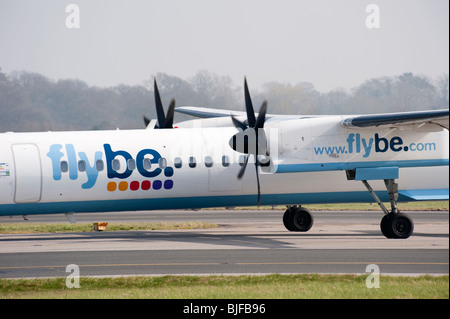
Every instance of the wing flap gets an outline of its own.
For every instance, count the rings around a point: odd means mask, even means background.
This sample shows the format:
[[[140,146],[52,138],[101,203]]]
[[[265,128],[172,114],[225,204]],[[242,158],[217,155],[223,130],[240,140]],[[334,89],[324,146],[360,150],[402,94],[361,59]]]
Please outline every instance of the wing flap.
[[[342,121],[341,125],[348,128],[352,128],[377,127],[383,125],[397,125],[420,124],[434,124],[449,129],[449,110],[432,110],[428,111],[419,111],[411,112],[393,113],[377,114],[356,116],[347,118]]]

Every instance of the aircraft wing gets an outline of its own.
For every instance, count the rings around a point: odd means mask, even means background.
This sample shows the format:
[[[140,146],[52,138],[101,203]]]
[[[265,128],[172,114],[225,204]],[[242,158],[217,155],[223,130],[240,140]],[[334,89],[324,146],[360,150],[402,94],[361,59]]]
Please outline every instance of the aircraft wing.
[[[345,127],[352,128],[377,127],[383,125],[397,125],[420,124],[434,124],[449,129],[449,109],[443,109],[441,110],[418,111],[408,112],[387,113],[364,115],[353,115],[346,118],[340,124]],[[232,115],[236,117],[241,116],[246,116],[246,112],[240,111],[218,109],[190,106],[183,106],[175,109],[175,111],[181,113],[201,118],[207,118],[228,117]],[[268,118],[276,117],[282,119],[297,118],[300,116],[290,115],[277,115],[267,114]]]
[[[416,111],[412,112],[390,113],[379,114],[363,115],[348,117],[341,122],[342,126],[352,128],[377,127],[383,125],[396,125],[419,124],[434,124],[449,129],[449,109],[445,110]]]
[[[245,111],[240,111],[220,109],[208,108],[204,107],[188,106],[175,107],[175,111],[181,113],[189,115],[200,118],[211,118],[230,117],[231,115],[235,117],[242,117],[247,118],[247,115]],[[324,115],[302,115],[304,116],[296,115],[269,114],[266,114],[266,120],[275,119],[284,120],[304,118],[319,117]],[[256,117],[259,113],[255,113]]]
[[[183,107],[179,107],[175,108],[175,111],[181,113],[201,118],[205,118],[226,117],[230,117],[230,115],[237,116],[246,116],[246,112],[242,111],[227,110],[221,109],[217,109],[201,107],[189,106],[181,106]]]

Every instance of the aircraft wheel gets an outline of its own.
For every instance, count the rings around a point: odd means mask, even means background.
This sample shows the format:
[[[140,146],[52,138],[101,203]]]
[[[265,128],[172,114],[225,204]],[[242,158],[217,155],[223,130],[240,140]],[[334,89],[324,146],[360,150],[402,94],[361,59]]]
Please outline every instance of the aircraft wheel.
[[[291,222],[291,215],[294,209],[296,208],[292,207],[289,207],[285,212],[283,216],[283,223],[286,229],[290,231],[295,231],[295,229],[292,223]]]
[[[283,217],[283,222],[286,228],[291,231],[296,231],[305,232],[309,230],[312,226],[314,221],[313,217],[307,209],[302,207],[291,207],[286,210]]]
[[[412,220],[408,215],[401,213],[390,213],[385,215],[382,220],[380,226],[382,232],[385,237],[390,238],[401,239],[405,239],[409,237],[413,232],[414,228],[414,224]]]

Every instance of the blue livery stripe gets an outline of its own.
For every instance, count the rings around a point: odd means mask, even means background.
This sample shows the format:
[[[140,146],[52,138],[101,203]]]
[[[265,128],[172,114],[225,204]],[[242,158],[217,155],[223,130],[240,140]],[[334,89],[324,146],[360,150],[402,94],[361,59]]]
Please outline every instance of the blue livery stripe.
[[[299,164],[279,164],[275,173],[284,173],[307,172],[325,171],[342,170],[351,170],[359,168],[389,167],[399,167],[399,168],[416,167],[449,166],[449,159],[430,159],[426,160],[411,160],[389,161],[375,161],[353,162],[321,163]]]
[[[257,200],[257,194],[252,195],[214,196],[188,197],[134,199],[87,201],[9,204],[0,205],[0,215],[6,216],[13,215],[54,214],[60,214],[70,212],[100,212],[123,211],[153,210],[181,209],[215,207],[240,206],[256,206]],[[274,194],[262,194],[261,199],[261,205],[267,205],[309,204],[324,203],[341,203],[364,202],[374,202],[368,191],[360,191],[358,192],[334,192],[312,193]],[[439,189],[435,190],[407,190],[399,191],[399,202],[418,200],[425,200],[448,199],[449,189]],[[387,191],[375,191],[382,201],[389,202],[389,197]]]

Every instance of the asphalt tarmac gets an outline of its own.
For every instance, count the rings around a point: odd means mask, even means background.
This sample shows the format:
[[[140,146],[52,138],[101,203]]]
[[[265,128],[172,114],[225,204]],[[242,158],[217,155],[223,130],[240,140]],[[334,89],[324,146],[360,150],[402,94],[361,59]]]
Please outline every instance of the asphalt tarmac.
[[[415,221],[415,231],[408,240],[386,239],[381,233],[379,225],[382,215],[380,211],[366,212],[340,212],[328,211],[312,212],[315,220],[313,228],[307,233],[288,232],[282,224],[283,210],[203,210],[199,211],[163,211],[80,214],[75,215],[77,222],[115,222],[203,221],[217,224],[218,228],[198,230],[95,232],[77,233],[0,235],[0,278],[45,277],[63,277],[71,274],[68,265],[78,265],[81,276],[167,275],[172,274],[256,274],[279,273],[335,273],[364,274],[371,270],[370,265],[376,265],[381,274],[419,275],[424,274],[449,274],[449,212],[406,212]],[[0,223],[20,222],[29,223],[68,222],[63,215],[36,215],[24,220],[20,217],[0,217]]]

